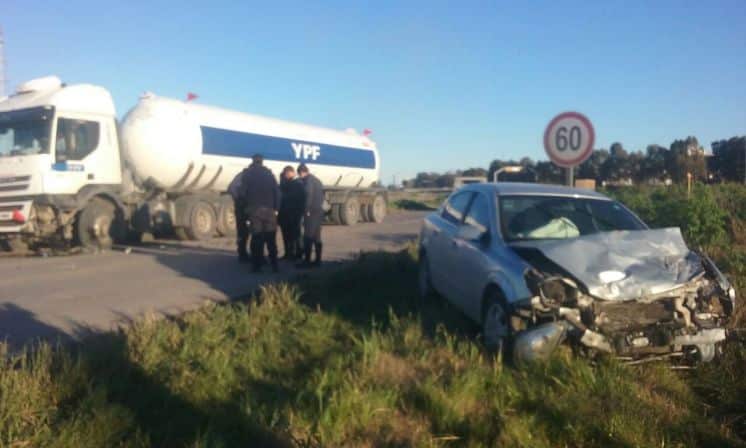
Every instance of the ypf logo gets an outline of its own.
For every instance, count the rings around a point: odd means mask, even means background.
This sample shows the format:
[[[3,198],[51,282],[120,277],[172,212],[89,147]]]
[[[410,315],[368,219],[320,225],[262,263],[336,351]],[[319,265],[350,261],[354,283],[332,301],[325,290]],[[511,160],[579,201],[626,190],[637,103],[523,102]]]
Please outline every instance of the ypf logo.
[[[320,155],[320,145],[315,145],[300,143],[291,143],[296,159],[301,159],[306,160],[310,159],[315,161]]]

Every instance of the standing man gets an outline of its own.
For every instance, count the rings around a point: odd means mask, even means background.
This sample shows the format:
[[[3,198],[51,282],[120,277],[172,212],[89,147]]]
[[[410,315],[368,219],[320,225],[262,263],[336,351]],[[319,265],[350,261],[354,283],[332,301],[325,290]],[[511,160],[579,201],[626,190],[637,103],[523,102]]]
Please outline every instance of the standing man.
[[[243,177],[247,172],[249,168],[247,167],[234,177],[228,188],[228,192],[232,197],[234,205],[234,212],[237,240],[236,239],[239,263],[249,263],[249,256],[247,250],[247,244],[249,233],[247,223],[248,217],[246,213],[246,201],[243,195],[241,186]]]
[[[297,171],[304,184],[305,190],[305,208],[303,229],[304,231],[304,261],[298,267],[305,268],[315,266],[320,266],[321,262],[322,249],[321,234],[321,226],[324,214],[323,208],[324,196],[322,184],[319,179],[310,173],[308,167],[304,164],[300,164]],[[315,260],[311,263],[311,256],[312,248],[315,252]]]
[[[283,239],[285,253],[282,259],[296,259],[301,257],[301,222],[305,209],[305,191],[303,182],[295,176],[295,169],[291,166],[286,166],[283,170],[280,183],[281,197],[281,203],[278,216],[278,220]]]
[[[241,196],[245,198],[246,204],[246,212],[250,225],[251,240],[250,247],[253,272],[259,272],[264,259],[263,251],[266,244],[273,272],[278,272],[276,236],[277,224],[277,215],[280,203],[280,193],[276,178],[269,169],[263,166],[263,157],[257,154],[252,157],[252,164],[243,173],[240,186]]]

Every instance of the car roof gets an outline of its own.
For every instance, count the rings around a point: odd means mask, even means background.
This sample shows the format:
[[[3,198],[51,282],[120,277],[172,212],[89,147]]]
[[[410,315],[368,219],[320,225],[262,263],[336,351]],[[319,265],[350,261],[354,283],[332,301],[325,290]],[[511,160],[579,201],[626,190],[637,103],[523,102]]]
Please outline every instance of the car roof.
[[[532,183],[504,182],[490,183],[470,183],[457,191],[480,191],[488,194],[507,195],[543,195],[554,196],[579,197],[603,200],[611,200],[610,198],[602,194],[592,190],[555,185]]]

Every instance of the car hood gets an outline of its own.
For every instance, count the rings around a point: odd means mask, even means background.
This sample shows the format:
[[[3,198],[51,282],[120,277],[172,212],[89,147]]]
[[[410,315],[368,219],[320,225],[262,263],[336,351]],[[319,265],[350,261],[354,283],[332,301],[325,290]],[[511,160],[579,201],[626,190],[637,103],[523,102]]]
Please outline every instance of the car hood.
[[[523,241],[511,243],[512,248],[535,248],[555,264],[559,266],[585,285],[590,295],[607,300],[625,300],[640,299],[678,288],[703,272],[703,267],[699,256],[688,249],[678,228],[664,228],[651,230],[605,232],[568,239],[552,240]]]

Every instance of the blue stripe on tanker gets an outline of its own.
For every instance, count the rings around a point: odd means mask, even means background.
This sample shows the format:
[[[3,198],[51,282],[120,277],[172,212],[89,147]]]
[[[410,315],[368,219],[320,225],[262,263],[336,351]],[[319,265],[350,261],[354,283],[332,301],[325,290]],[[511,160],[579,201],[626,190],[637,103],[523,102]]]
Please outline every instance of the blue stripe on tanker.
[[[255,154],[262,154],[267,161],[302,162],[316,164],[372,169],[376,169],[376,162],[374,152],[370,150],[303,141],[223,129],[201,126],[203,145],[203,154],[233,157],[249,158]]]

